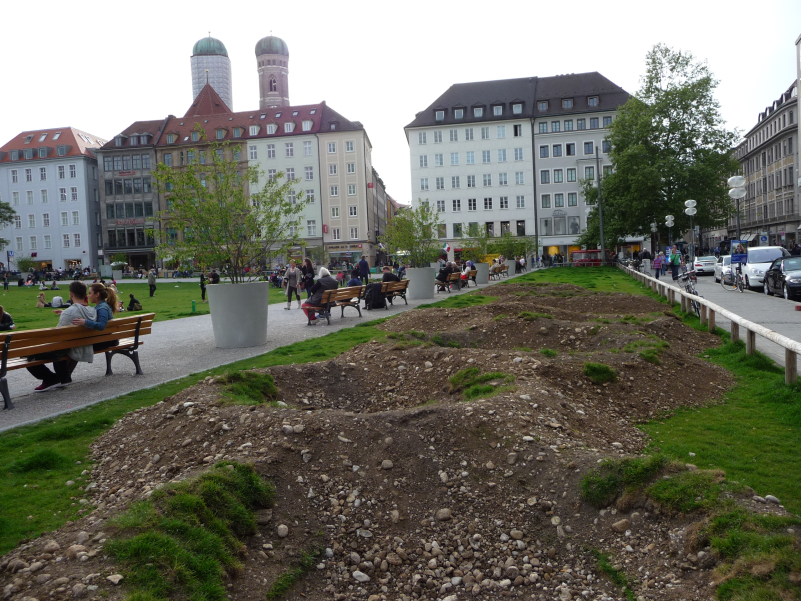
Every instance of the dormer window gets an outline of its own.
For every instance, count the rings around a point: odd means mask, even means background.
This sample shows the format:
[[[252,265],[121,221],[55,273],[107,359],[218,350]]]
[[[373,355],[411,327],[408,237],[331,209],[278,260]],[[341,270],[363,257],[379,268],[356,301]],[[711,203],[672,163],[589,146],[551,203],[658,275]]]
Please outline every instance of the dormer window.
[[[548,102],[546,101],[539,101],[538,104],[538,110],[540,111],[544,111],[548,110]]]
[[[253,125],[252,124],[249,128],[249,135],[252,136],[258,135],[259,131],[259,126]]]
[[[310,131],[312,127],[313,122],[310,120],[304,120],[302,123],[302,130],[305,131]]]
[[[497,105],[493,107],[493,115],[496,116],[501,116],[503,113],[503,107],[499,105]]]
[[[134,146],[138,145],[139,136],[131,136],[129,140],[129,145]]]
[[[176,138],[175,134],[168,134],[167,137],[167,142],[168,144],[172,144],[174,143]]]
[[[220,140],[224,139],[225,135],[225,130],[223,129],[217,129],[216,132],[216,139]]]
[[[455,119],[462,119],[464,115],[464,110],[462,109],[455,109],[454,111],[454,115]]]
[[[479,118],[483,117],[483,108],[481,107],[476,107],[472,110],[474,111],[474,116],[475,118]]]
[[[196,142],[199,140],[199,134],[197,131],[193,131],[190,135],[191,141]]]
[[[598,100],[599,102],[598,96],[591,96],[589,97],[588,98],[588,105],[592,107],[594,107],[598,106]]]
[[[513,114],[522,114],[522,104],[520,103],[516,103],[512,105],[513,110]]]
[[[139,136],[140,140],[139,139],[140,144],[147,144],[148,142],[149,134],[143,134]]]
[[[14,161],[19,160],[19,151],[17,150],[13,150],[10,152],[11,158],[11,160]]]
[[[25,159],[32,159],[33,157],[33,150],[31,149],[27,149],[24,151],[24,155]]]
[[[116,137],[115,138],[115,146],[120,147],[123,145],[123,138],[122,136],[118,136]]]
[[[331,123],[330,126],[330,130],[332,131],[336,130],[336,123]]]
[[[46,158],[47,156],[47,148],[39,148],[38,150],[38,154],[39,158]]]
[[[571,98],[565,98],[567,99],[562,99],[562,108],[565,109],[572,109],[573,107],[573,99]]]
[[[276,130],[276,125],[274,124],[269,124],[267,127],[267,134],[274,134]]]
[[[233,130],[233,137],[236,138],[237,138],[241,137],[242,133],[242,128],[236,127]]]
[[[438,121],[443,121],[444,119],[444,110],[438,110],[436,111],[435,112],[435,120]]]
[[[294,130],[295,123],[291,122],[286,122],[284,125],[285,133],[292,133]]]

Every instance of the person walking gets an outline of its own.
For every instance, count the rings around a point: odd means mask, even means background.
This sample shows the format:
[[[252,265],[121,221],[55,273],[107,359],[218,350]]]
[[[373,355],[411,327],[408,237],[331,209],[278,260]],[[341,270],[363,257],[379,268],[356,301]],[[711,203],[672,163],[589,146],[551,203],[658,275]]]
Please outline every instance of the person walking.
[[[672,279],[677,282],[678,276],[679,268],[682,262],[682,256],[678,249],[677,245],[673,245],[671,253],[669,257],[669,263],[671,267],[672,275]]]
[[[4,276],[3,281],[4,290],[7,291],[9,290],[9,277],[8,272],[5,272]]]
[[[151,269],[148,273],[147,280],[148,286],[149,284],[150,297],[153,297],[156,290],[156,278],[155,269]]]
[[[311,289],[314,284],[314,268],[311,259],[307,257],[304,260],[301,269],[303,288],[306,292],[307,296],[307,300],[311,297]]]
[[[283,281],[283,285],[286,289],[287,303],[285,310],[290,310],[293,292],[297,299],[298,308],[301,308],[301,299],[299,293],[299,287],[303,277],[301,270],[296,268],[296,264],[294,260],[290,260],[290,266],[285,272]]]
[[[206,285],[207,279],[205,273],[205,271],[201,271],[200,280],[200,286],[201,290],[202,302],[206,302]]]
[[[359,268],[360,276],[362,280],[363,284],[367,284],[369,281],[369,265],[365,257],[363,255],[358,264]]]
[[[663,253],[659,252],[655,257],[653,261],[653,266],[655,274],[655,279],[659,279],[663,261],[664,257]]]

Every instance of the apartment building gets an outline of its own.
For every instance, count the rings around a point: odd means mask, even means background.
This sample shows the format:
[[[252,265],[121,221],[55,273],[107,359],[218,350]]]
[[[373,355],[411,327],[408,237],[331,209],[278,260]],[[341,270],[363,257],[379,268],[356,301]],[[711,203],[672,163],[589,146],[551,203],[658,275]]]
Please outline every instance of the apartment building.
[[[97,151],[106,141],[94,135],[71,127],[23,131],[0,148],[0,199],[10,204],[16,213],[13,223],[0,231],[0,236],[11,243],[4,251],[11,250],[16,258],[25,256],[37,259],[42,270],[80,268],[97,265],[98,251],[101,247],[100,228],[100,205]],[[10,267],[15,268],[15,262],[13,257]],[[0,260],[5,263],[5,252]]]
[[[586,227],[588,207],[581,193],[581,181],[596,174],[595,149],[599,149],[601,169],[609,168],[608,150],[603,141],[617,108],[629,99],[628,93],[598,73],[584,73],[542,78],[534,77],[453,85],[405,128],[410,150],[413,203],[431,202],[442,215],[440,238],[449,242],[453,252],[459,252],[461,240],[472,226],[483,227],[491,235],[538,236],[544,251],[552,254],[577,249],[575,239]]]

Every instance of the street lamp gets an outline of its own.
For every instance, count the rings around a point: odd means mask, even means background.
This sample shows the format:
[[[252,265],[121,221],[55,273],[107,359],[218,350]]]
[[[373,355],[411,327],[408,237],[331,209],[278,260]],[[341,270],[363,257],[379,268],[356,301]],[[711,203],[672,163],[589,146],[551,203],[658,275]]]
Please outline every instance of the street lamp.
[[[730,188],[728,194],[732,199],[736,200],[737,222],[737,240],[741,240],[740,221],[740,200],[746,196],[746,189],[745,191],[746,179],[742,176],[733,176],[727,180],[727,184]]]
[[[658,231],[657,223],[655,222],[654,222],[650,224],[650,230],[652,234],[652,251],[654,250],[653,245],[653,241],[655,237],[655,235]],[[655,255],[659,253],[659,242],[657,237],[656,248],[656,250]]]
[[[690,216],[692,237],[690,253],[690,260],[694,262],[694,245],[695,241],[694,236],[693,217],[697,212],[696,206],[697,202],[693,199],[685,201],[685,208],[684,213]]]
[[[672,215],[667,215],[665,219],[666,219],[665,224],[668,227],[669,231],[669,246],[672,247],[672,238],[671,229],[674,225],[674,216]]]

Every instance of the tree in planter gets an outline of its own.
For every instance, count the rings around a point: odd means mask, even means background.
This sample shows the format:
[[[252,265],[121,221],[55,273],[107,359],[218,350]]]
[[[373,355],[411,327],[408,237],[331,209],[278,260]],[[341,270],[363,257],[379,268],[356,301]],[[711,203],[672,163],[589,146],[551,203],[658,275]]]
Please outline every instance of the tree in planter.
[[[439,215],[430,205],[427,201],[420,201],[417,207],[399,212],[386,226],[384,235],[380,237],[380,241],[386,245],[388,255],[406,255],[411,268],[427,267],[438,258],[442,245],[437,236],[438,227],[440,223]]]
[[[27,255],[23,255],[15,258],[16,265],[18,270],[22,273],[29,272],[33,272],[40,265],[40,261],[31,257]]]
[[[464,260],[470,260],[474,263],[482,263],[487,262],[487,256],[493,252],[492,247],[495,240],[489,233],[486,228],[474,223],[465,227],[463,223],[463,231],[467,231],[468,236],[464,241],[462,245],[461,258]]]
[[[117,253],[111,256],[111,267],[114,269],[121,269],[127,265],[128,260],[128,256],[123,253]]]
[[[239,159],[240,144],[214,142],[207,149],[212,161],[202,165],[195,162],[181,168],[172,168],[160,163],[153,173],[159,192],[167,195],[168,210],[158,213],[162,228],[152,234],[158,238],[157,254],[161,257],[183,265],[197,264],[201,269],[218,268],[223,270],[234,284],[257,279],[259,267],[270,263],[272,257],[287,254],[292,247],[306,244],[298,235],[301,224],[300,216],[306,204],[302,192],[296,194],[293,188],[300,180],[283,180],[284,174],[279,172],[272,180],[255,166],[245,166]],[[199,156],[197,149],[189,149],[188,156]],[[251,268],[249,275],[245,268]]]

